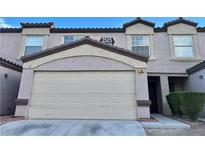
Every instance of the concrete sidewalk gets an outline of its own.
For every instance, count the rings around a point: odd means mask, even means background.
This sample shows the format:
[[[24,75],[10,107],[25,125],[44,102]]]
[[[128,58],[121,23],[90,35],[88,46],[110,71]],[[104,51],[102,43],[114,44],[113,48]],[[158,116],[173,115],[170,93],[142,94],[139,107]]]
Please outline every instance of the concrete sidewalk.
[[[171,129],[169,128],[177,129],[181,128],[182,129],[190,129],[191,127],[191,125],[186,124],[176,120],[170,118],[162,115],[160,114],[152,114],[150,115],[158,121],[159,122],[141,122],[141,124],[142,124],[144,128],[166,128]]]

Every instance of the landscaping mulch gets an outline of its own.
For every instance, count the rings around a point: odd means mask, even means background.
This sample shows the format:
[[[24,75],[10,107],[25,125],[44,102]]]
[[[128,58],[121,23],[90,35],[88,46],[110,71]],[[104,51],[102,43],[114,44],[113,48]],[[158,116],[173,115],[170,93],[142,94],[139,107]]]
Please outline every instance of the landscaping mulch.
[[[26,119],[23,117],[16,117],[12,115],[7,115],[9,116],[0,116],[0,125],[10,122],[15,121]]]
[[[158,122],[158,120],[153,117],[149,117],[151,118],[141,118],[137,121],[142,122]]]

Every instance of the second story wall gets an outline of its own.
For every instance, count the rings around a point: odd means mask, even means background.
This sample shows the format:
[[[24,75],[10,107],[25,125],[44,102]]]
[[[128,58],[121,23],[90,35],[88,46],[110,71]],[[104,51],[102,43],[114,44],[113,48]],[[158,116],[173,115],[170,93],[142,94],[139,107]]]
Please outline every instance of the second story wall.
[[[125,48],[126,50],[127,46],[126,35],[123,33],[50,33],[48,37],[47,43],[47,47],[50,48],[64,43],[64,36],[84,36],[82,37],[88,36],[99,41],[103,37],[110,37],[114,39],[114,45],[120,47]]]
[[[148,63],[148,72],[151,73],[186,73],[186,69],[194,65],[200,61],[201,59],[205,59],[204,50],[205,47],[202,47],[205,45],[202,43],[197,43],[199,47],[200,59],[194,60],[173,60],[171,56],[171,52],[170,41],[169,35],[165,32],[160,32],[162,33],[155,33],[153,37],[154,58],[155,57],[157,58],[153,60],[150,60]],[[204,36],[196,37],[199,39],[205,39],[205,34]]]
[[[198,33],[196,37],[197,39],[197,45],[200,59],[194,60],[183,60],[179,61],[175,60],[172,60],[171,55],[170,39],[168,34],[166,33],[168,32],[156,32],[158,33],[154,33],[152,42],[153,46],[153,53],[154,59],[150,59],[148,63],[148,72],[151,73],[186,73],[186,69],[194,65],[200,61],[205,59],[205,33]],[[50,33],[48,37],[47,47],[50,48],[59,45],[63,43],[63,37],[67,35],[75,35],[90,36],[90,37],[99,41],[102,37],[112,37],[115,41],[114,45],[127,49],[129,49],[127,42],[127,35],[124,33]]]
[[[21,45],[22,37],[21,33],[0,33],[0,57],[1,57],[15,63],[20,64],[21,64],[21,62],[18,58]]]
[[[197,32],[196,24],[192,22],[181,19],[170,22],[160,29],[163,31],[155,30],[158,28],[154,28],[154,24],[140,19],[138,19],[133,22],[126,24],[124,28],[117,29],[73,29],[67,29],[53,28],[51,24],[46,23],[42,24],[22,24],[22,32],[14,32],[0,33],[0,53],[2,57],[16,63],[21,64],[20,57],[24,55],[25,45],[25,40],[27,36],[32,35],[41,35],[45,36],[45,40],[43,49],[51,48],[64,43],[64,36],[81,36],[83,37],[88,36],[99,41],[103,38],[107,38],[108,37],[113,39],[114,43],[113,45],[127,49],[132,51],[131,44],[132,42],[131,37],[137,35],[142,35],[149,36],[150,50],[151,52],[150,57],[151,57],[148,63],[148,73],[151,74],[170,73],[175,74],[173,73],[186,74],[186,69],[196,64],[202,60],[205,60],[205,31]],[[184,35],[184,36],[189,35],[193,37],[194,51],[198,56],[191,58],[178,58],[173,56],[173,38],[174,34],[179,36]]]
[[[201,32],[201,34],[199,31],[197,35],[198,49],[202,60],[205,60],[205,32]]]

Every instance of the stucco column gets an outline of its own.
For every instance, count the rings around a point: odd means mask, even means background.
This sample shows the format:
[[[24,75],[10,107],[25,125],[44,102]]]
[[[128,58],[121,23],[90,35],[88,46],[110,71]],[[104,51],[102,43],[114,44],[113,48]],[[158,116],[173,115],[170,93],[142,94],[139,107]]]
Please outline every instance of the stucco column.
[[[15,116],[26,116],[28,107],[28,102],[26,101],[24,100],[28,100],[29,101],[31,98],[32,89],[33,75],[33,71],[30,69],[26,69],[24,68],[22,73],[20,86],[19,91],[18,98],[18,102],[16,106]]]
[[[22,74],[20,87],[19,91],[18,98],[21,98],[30,99],[31,95],[32,88],[33,76],[33,71],[30,69],[25,69],[24,67]]]
[[[161,93],[162,95],[162,106],[163,114],[168,115],[172,114],[171,113],[171,111],[166,98],[166,95],[168,95],[170,91],[169,90],[169,86],[168,77],[167,75],[164,75],[160,76]]]
[[[145,69],[138,69],[134,72],[136,72],[136,100],[149,100],[148,88],[147,73]]]
[[[150,118],[150,104],[148,91],[148,87],[147,74],[146,69],[137,69],[135,70],[136,76],[136,98],[137,108],[137,112],[138,118]]]

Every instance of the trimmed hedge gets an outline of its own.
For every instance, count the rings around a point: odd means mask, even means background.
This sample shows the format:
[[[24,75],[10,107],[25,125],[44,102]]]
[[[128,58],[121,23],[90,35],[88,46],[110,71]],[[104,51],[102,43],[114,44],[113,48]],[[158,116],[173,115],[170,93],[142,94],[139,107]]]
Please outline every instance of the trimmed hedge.
[[[183,115],[183,114],[180,108],[180,92],[171,92],[170,94],[166,96],[168,103],[170,107],[171,111],[173,115]]]
[[[185,92],[173,92],[168,95],[167,98],[168,103],[171,109],[173,114],[176,115],[180,115],[184,114],[189,116],[190,120],[197,120],[199,113],[202,109],[204,104],[205,104],[205,93],[193,92],[189,92],[183,91]]]
[[[180,100],[181,98],[181,103],[180,107],[182,112],[187,115],[188,115],[191,120],[197,120],[199,113],[203,108],[203,106],[205,102],[205,93],[189,92],[183,92],[185,93],[181,93]]]

